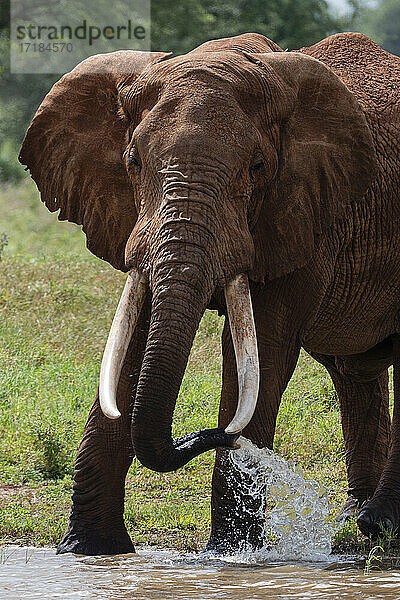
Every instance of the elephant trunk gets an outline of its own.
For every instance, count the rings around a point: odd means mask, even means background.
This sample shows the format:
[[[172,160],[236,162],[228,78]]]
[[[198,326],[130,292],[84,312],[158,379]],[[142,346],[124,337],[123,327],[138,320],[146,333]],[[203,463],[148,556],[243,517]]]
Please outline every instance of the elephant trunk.
[[[162,265],[162,261],[156,265],[153,277],[153,296],[151,318],[147,344],[138,384],[132,421],[132,438],[136,456],[142,464],[156,471],[165,471],[174,470],[187,461],[179,458],[171,436],[172,419],[176,400],[195,333],[206,304],[206,289],[199,291],[194,281],[200,278],[200,268],[187,263],[174,265],[173,259]]]

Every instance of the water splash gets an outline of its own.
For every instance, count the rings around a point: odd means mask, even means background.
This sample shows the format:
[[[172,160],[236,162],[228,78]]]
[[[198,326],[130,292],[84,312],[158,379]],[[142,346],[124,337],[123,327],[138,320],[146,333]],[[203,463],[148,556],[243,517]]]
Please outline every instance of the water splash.
[[[331,538],[334,531],[334,525],[326,523],[329,510],[327,490],[315,480],[306,478],[303,469],[266,449],[259,449],[243,436],[237,441],[240,446],[237,450],[230,451],[227,459],[235,470],[236,487],[239,473],[240,491],[237,495],[239,505],[235,508],[239,511],[244,510],[244,506],[240,506],[241,500],[249,496],[254,499],[255,514],[251,516],[264,522],[263,547],[257,552],[244,548],[238,557],[241,561],[252,556],[252,560],[292,560],[323,561],[327,560],[331,551]],[[264,516],[265,497],[268,501],[268,505],[274,504],[273,509]],[[245,507],[248,511],[248,502]]]

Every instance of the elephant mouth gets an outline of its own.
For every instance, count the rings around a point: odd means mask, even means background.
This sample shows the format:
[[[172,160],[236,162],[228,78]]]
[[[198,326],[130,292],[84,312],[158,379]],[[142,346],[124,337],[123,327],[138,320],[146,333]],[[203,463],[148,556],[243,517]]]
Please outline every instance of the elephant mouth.
[[[238,382],[238,401],[235,415],[225,430],[225,434],[238,434],[246,427],[252,418],[256,407],[260,378],[257,341],[255,325],[248,279],[245,274],[239,274],[226,284],[224,291],[229,322],[236,359]],[[105,416],[111,419],[116,419],[121,416],[117,404],[117,389],[122,368],[129,344],[142,309],[148,286],[146,275],[133,268],[129,273],[111,326],[102,361],[100,374],[99,395],[101,409]]]

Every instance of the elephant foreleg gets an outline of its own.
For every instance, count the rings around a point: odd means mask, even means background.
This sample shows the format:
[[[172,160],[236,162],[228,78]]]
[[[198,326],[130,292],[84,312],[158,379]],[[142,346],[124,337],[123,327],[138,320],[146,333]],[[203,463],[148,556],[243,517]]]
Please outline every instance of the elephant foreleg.
[[[101,411],[97,395],[84,430],[83,438],[77,453],[73,483],[72,504],[68,528],[57,549],[58,553],[73,552],[86,555],[115,554],[134,552],[134,547],[126,529],[123,518],[125,477],[134,456],[130,432],[133,402],[147,337],[149,311],[148,302],[146,302],[128,350],[120,378],[117,395],[118,407],[122,416],[116,420],[107,419]]]
[[[212,485],[211,512],[211,533],[207,549],[224,553],[247,548],[256,548],[262,546],[265,517],[265,494],[261,494],[256,498],[246,492],[246,484],[241,473],[235,471],[228,459],[228,450],[218,449],[216,455]],[[282,394],[294,370],[299,354],[299,348],[295,341],[286,339],[272,341],[265,338],[270,328],[269,324],[263,323],[264,317],[255,311],[261,377],[259,393],[256,411],[250,423],[243,432],[243,436],[249,439],[258,446],[272,448],[275,430],[276,419]],[[229,423],[235,410],[238,392],[236,366],[229,327],[225,325],[222,339],[223,345],[223,380],[219,419],[219,426],[224,427]]]

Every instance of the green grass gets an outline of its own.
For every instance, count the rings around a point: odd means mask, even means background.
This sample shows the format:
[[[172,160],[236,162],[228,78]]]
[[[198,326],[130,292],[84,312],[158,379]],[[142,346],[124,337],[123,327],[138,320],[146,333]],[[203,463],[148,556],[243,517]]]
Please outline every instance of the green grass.
[[[27,542],[37,545],[55,544],[66,527],[70,497],[74,455],[96,390],[101,357],[113,313],[126,277],[89,253],[85,248],[85,239],[79,228],[71,224],[61,223],[42,206],[33,183],[28,179],[19,185],[0,191],[0,234],[8,236],[8,245],[3,248],[0,271],[0,541]],[[209,525],[209,507],[213,453],[209,452],[194,460],[177,473],[155,474],[144,468],[135,460],[128,475],[125,519],[129,530],[137,544],[154,544],[185,549],[200,549],[205,542]],[[344,498],[346,488],[342,436],[336,395],[326,371],[304,352],[283,399],[279,415],[275,450],[299,463],[313,476],[328,486],[334,505],[338,507]],[[216,426],[221,378],[220,336],[223,322],[215,313],[206,312],[199,329],[178,400],[174,423],[175,434]],[[349,524],[337,536],[338,543],[360,544],[354,524]]]

